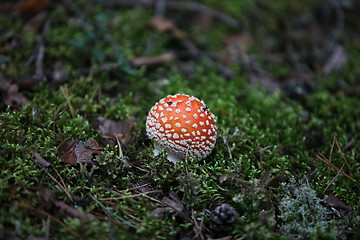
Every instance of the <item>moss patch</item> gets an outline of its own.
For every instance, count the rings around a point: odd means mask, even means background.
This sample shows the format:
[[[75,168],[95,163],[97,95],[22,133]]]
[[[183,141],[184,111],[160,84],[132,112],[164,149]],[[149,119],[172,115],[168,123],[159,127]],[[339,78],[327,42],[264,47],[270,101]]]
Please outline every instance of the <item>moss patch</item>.
[[[148,25],[155,11],[145,7],[108,9],[101,5],[85,4],[81,1],[75,1],[75,7],[83,10],[79,13],[71,12],[61,3],[51,3],[46,13],[51,22],[45,45],[44,78],[31,87],[24,87],[19,91],[31,101],[20,109],[2,105],[0,115],[0,206],[0,238],[48,237],[66,239],[97,239],[106,237],[118,239],[170,239],[219,237],[209,228],[210,212],[223,202],[234,206],[241,216],[227,235],[252,239],[273,239],[299,237],[315,239],[338,238],[346,233],[349,238],[355,238],[360,225],[359,210],[359,188],[356,183],[360,177],[360,165],[357,155],[359,151],[360,114],[359,101],[360,97],[358,61],[360,57],[355,40],[349,39],[344,44],[349,53],[347,61],[340,71],[324,76],[313,69],[307,75],[316,86],[300,101],[291,98],[284,89],[271,95],[266,89],[249,83],[249,74],[244,63],[225,65],[216,56],[229,35],[235,30],[218,20],[208,32],[197,31],[196,27],[182,30],[189,34],[188,40],[204,52],[212,51],[188,60],[183,54],[186,44],[167,32],[156,32]],[[219,135],[215,149],[206,160],[187,159],[174,166],[167,161],[165,155],[153,156],[153,143],[145,135],[145,122],[148,111],[155,102],[169,94],[176,93],[194,95],[205,102],[216,117]],[[273,51],[283,51],[270,43],[264,39],[264,33],[279,31],[279,22],[291,18],[283,9],[300,15],[311,7],[313,3],[291,4],[280,1],[264,6],[270,10],[266,16],[256,0],[254,4],[239,3],[239,13],[234,10],[233,1],[202,1],[212,7],[217,7],[230,16],[240,19],[257,14],[259,21],[269,20],[268,24],[257,28],[246,28],[260,48],[248,50],[260,59],[264,69],[281,84],[294,72],[285,59],[267,64],[265,59]],[[0,68],[6,83],[17,84],[34,73],[36,66],[27,62],[42,34],[23,32],[23,26],[27,21],[2,12],[0,20],[6,33],[1,35]],[[100,145],[101,152],[91,157],[95,164],[65,164],[57,152],[58,145],[66,141],[85,141],[93,137]],[[134,123],[130,144],[110,144],[99,130],[98,117],[119,120],[133,119]],[[177,54],[175,59],[160,66],[133,68],[130,60],[137,57],[150,57],[171,51]],[[324,203],[328,192],[335,195],[353,211],[332,209]],[[327,186],[339,173],[316,157],[321,152],[336,166],[351,177],[354,181],[340,173],[329,187]],[[233,77],[229,80],[219,73],[219,65],[232,71]],[[51,165],[46,167],[40,163],[35,153]],[[63,78],[54,78],[56,70],[63,73]],[[1,97],[6,98],[6,90],[1,88]],[[341,151],[333,143],[335,137],[338,141]],[[284,37],[273,38],[283,44]]]

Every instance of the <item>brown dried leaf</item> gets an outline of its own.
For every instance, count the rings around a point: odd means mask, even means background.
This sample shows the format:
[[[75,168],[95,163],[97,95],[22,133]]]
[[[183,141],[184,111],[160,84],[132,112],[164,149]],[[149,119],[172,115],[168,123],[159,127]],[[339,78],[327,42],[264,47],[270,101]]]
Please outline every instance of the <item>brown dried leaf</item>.
[[[186,37],[186,34],[177,28],[177,26],[170,20],[164,18],[160,16],[155,16],[150,22],[150,26],[154,28],[154,29],[162,32],[165,31],[170,31],[174,38],[181,39]]]
[[[99,123],[99,128],[101,132],[104,139],[108,139],[109,138],[116,142],[116,137],[124,146],[128,146],[132,141],[133,139],[132,132],[134,127],[135,121],[134,119],[130,119],[117,121],[112,120],[102,117],[98,117]]]
[[[95,156],[96,155],[102,150],[96,140],[92,138],[91,138],[84,142],[79,142],[76,146],[74,151],[77,159],[77,163],[86,163],[93,164],[92,158],[93,160]]]
[[[26,0],[15,4],[9,5],[1,5],[0,7],[0,11],[11,11],[20,12],[22,16],[29,18],[37,14],[43,10],[48,6],[49,2],[48,0]]]
[[[21,107],[29,103],[30,102],[20,91],[19,93],[19,89],[18,85],[14,84],[9,84],[4,96],[3,99],[5,105],[13,107],[16,109],[21,109]]]
[[[165,205],[170,207],[174,209],[178,212],[180,213],[183,212],[184,208],[184,204],[183,203],[180,199],[175,192],[170,192],[169,194],[170,198],[165,196],[162,200],[162,204],[163,202]]]
[[[167,63],[174,59],[175,55],[172,53],[165,53],[160,55],[151,57],[142,57],[136,58],[131,60],[131,65],[136,68],[143,66],[153,66],[162,65]]]
[[[26,32],[27,32],[31,33],[35,35],[42,31],[41,30],[48,16],[47,12],[46,11],[42,11],[33,17],[23,26],[23,30]]]
[[[166,207],[158,207],[153,210],[149,215],[151,218],[155,218],[156,217],[160,219],[164,218],[164,214],[170,211],[172,211],[172,213],[175,209],[175,215],[182,214],[184,214],[183,213],[185,209],[183,202],[180,199],[175,192],[170,192],[169,195],[169,197],[165,196],[161,201]]]
[[[325,204],[328,206],[345,210],[350,211],[354,210],[351,208],[353,207],[348,206],[344,203],[337,197],[331,193],[329,193],[329,194],[325,201]]]
[[[74,151],[75,149],[76,144],[81,140],[79,139],[72,141],[66,141],[60,144],[57,149],[55,153],[55,154],[60,155],[63,162],[73,165],[74,164],[76,164],[76,156]]]
[[[93,164],[93,160],[98,153],[102,151],[98,143],[95,139],[91,138],[84,142],[80,142],[79,139],[72,141],[67,141],[60,144],[56,152],[56,154],[61,155],[61,157],[62,161],[68,164],[73,165],[79,163],[84,163]]]

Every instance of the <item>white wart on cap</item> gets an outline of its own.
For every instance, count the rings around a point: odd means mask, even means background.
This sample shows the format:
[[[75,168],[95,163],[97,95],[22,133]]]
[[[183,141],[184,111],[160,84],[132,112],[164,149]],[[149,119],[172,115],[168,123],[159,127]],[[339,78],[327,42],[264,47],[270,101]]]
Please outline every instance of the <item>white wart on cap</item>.
[[[169,161],[176,163],[188,157],[196,157],[200,160],[205,158],[210,154],[216,143],[217,131],[216,122],[214,116],[203,102],[195,97],[183,94],[178,94],[174,95],[170,95],[156,103],[151,109],[147,117],[146,124],[146,131],[149,138],[155,140],[155,144],[154,154],[157,155],[163,150],[167,152]]]

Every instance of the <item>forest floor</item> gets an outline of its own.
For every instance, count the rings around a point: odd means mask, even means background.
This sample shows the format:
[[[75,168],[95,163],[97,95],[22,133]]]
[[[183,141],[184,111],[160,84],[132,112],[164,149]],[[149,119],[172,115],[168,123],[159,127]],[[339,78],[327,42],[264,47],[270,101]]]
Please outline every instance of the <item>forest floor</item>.
[[[357,1],[319,0],[294,1],[278,0],[233,1],[114,0],[103,1],[65,0],[26,0],[22,1],[1,1],[0,9],[0,239],[281,239],[360,239],[360,159],[360,5]],[[209,157],[201,160],[189,157],[177,164],[167,161],[165,153],[153,156],[154,143],[146,136],[145,121],[150,108],[160,99],[175,93],[185,93],[203,100],[215,116],[218,130],[217,142]]]

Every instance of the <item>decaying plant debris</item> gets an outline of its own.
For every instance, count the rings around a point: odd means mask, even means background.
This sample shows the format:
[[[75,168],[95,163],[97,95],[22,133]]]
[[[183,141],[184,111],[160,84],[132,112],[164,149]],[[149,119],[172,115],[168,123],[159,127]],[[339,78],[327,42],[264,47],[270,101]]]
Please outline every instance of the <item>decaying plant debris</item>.
[[[262,239],[359,239],[360,217],[359,213],[360,145],[360,75],[359,28],[360,4],[356,0],[255,1],[212,1],[133,0],[85,1],[18,0],[0,2],[0,239]],[[150,107],[159,99],[174,93],[190,94],[204,100],[217,118],[218,134],[217,143],[210,156],[203,160],[188,158],[175,165],[166,160],[165,153],[153,156],[153,143],[145,135],[145,120]]]

